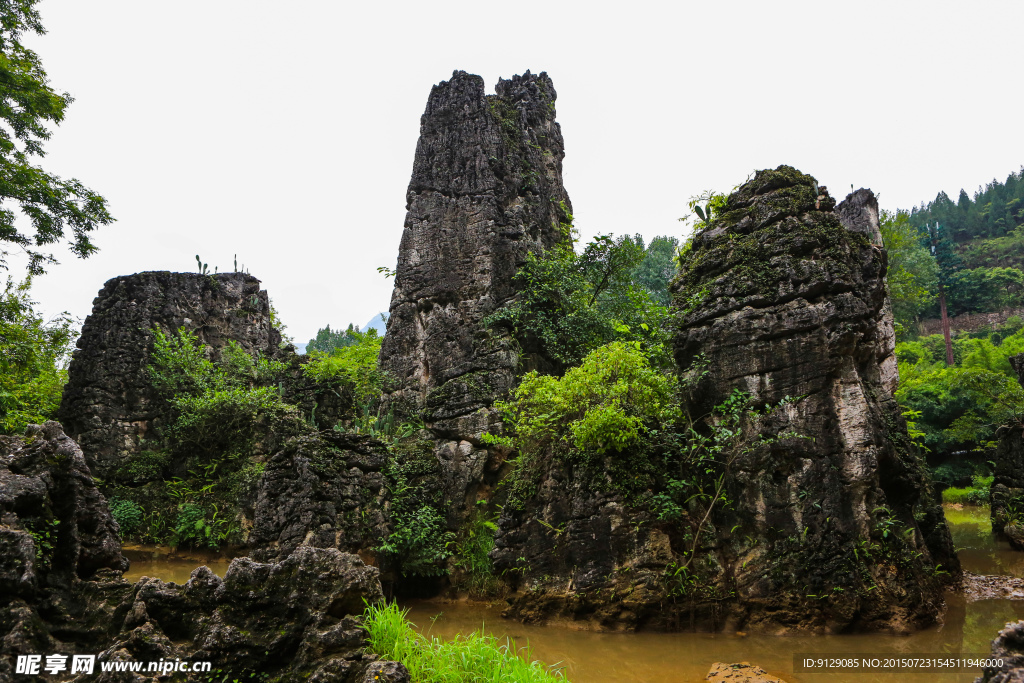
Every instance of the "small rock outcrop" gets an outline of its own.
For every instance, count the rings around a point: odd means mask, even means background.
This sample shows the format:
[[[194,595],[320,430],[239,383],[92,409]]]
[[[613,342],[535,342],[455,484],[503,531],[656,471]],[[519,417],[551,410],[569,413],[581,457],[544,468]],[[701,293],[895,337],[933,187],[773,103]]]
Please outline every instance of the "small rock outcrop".
[[[761,667],[744,662],[734,664],[718,663],[713,664],[705,680],[720,683],[787,683],[780,678],[772,676]]]
[[[495,464],[479,439],[484,431],[500,432],[500,420],[489,408],[495,399],[505,396],[515,383],[518,353],[511,337],[488,327],[483,321],[517,293],[514,278],[529,252],[540,252],[567,237],[571,207],[562,183],[563,140],[555,115],[555,90],[548,75],[527,73],[497,82],[496,95],[486,95],[482,77],[456,70],[451,79],[433,87],[423,116],[407,198],[407,216],[399,253],[388,327],[381,353],[381,365],[392,377],[386,400],[398,413],[422,415],[436,442],[436,452],[454,522],[486,477],[494,474]]]
[[[706,415],[740,390],[758,410],[787,402],[759,420],[762,435],[786,435],[780,441],[714,465],[723,477],[725,502],[708,514],[691,503],[678,522],[663,519],[571,463],[551,463],[522,510],[504,509],[491,556],[497,569],[512,577],[516,592],[507,615],[533,622],[556,617],[590,621],[595,628],[740,628],[774,632],[872,630],[908,631],[935,622],[943,610],[942,588],[961,574],[941,506],[932,499],[928,476],[907,435],[901,412],[892,395],[896,377],[893,327],[885,289],[886,254],[880,246],[877,203],[869,190],[859,190],[839,206],[812,177],[786,166],[759,172],[729,197],[724,208],[693,240],[674,284],[674,356],[689,390],[685,409],[689,415]]]
[[[985,668],[982,675],[975,679],[975,683],[1024,683],[1024,620],[1007,624],[993,641],[991,651],[993,658],[1002,659],[1002,666]]]
[[[378,681],[382,671],[390,670],[392,683],[406,683],[409,676],[401,664],[380,662],[365,651],[367,635],[358,618],[367,603],[383,600],[377,570],[367,566],[356,556],[329,549],[302,547],[278,563],[259,563],[244,557],[234,560],[222,580],[205,567],[197,568],[184,586],[143,577],[134,587],[125,604],[129,606],[119,633],[99,657],[105,661],[173,660],[212,661],[213,667],[241,680],[265,674],[282,681],[352,682]]]
[[[193,273],[147,272],[110,279],[101,289],[85,322],[71,364],[58,415],[68,434],[79,443],[94,474],[106,480],[128,456],[141,450],[143,439],[152,438],[161,427],[166,403],[155,392],[147,369],[153,347],[155,326],[170,334],[182,329],[191,331],[216,353],[232,339],[250,354],[276,355],[281,337],[271,324],[269,300],[258,279],[242,272],[208,275]]]
[[[996,451],[993,483],[990,490],[991,502],[991,515],[993,531],[1004,535],[1017,550],[1024,550],[1024,425],[1019,424],[1003,425],[998,432],[999,443]],[[1024,386],[1024,354],[1020,354],[1009,359],[1012,367],[1020,383]]]

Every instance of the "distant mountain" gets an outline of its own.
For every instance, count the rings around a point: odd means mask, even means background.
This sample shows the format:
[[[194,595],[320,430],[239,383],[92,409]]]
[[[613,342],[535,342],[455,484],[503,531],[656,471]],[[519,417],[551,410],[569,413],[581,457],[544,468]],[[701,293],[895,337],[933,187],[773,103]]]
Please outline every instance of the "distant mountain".
[[[365,334],[370,328],[377,330],[379,336],[384,336],[386,329],[385,320],[388,314],[383,312],[372,318],[360,331]]]
[[[293,343],[297,354],[305,354],[306,352],[307,343]]]

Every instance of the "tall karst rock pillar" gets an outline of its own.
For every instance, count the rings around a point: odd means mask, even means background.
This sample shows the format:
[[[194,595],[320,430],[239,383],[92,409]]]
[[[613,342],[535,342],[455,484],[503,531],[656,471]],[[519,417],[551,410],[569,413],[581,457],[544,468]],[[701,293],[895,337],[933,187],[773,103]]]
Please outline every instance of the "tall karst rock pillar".
[[[696,237],[673,286],[677,325],[674,354],[680,368],[697,367],[704,376],[695,395],[697,414],[725,400],[738,389],[759,405],[774,405],[790,396],[789,404],[775,411],[770,431],[799,434],[754,457],[740,457],[732,464],[730,494],[736,506],[720,520],[741,532],[717,547],[725,564],[733,563],[736,596],[747,605],[776,609],[774,620],[798,604],[800,593],[830,597],[810,610],[829,628],[913,628],[934,620],[941,609],[942,585],[960,571],[940,505],[933,499],[927,473],[911,444],[892,391],[896,381],[892,319],[885,286],[887,255],[880,245],[877,202],[870,190],[858,190],[839,206],[813,178],[785,165],[761,172],[730,195],[720,214]],[[861,548],[872,548],[869,561],[860,561]],[[754,547],[741,538],[764,539]],[[766,618],[755,610],[753,620]]]
[[[433,87],[423,116],[407,198],[407,213],[381,361],[391,380],[386,399],[400,414],[420,413],[438,441],[437,456],[446,475],[449,501],[473,495],[474,482],[480,481],[488,456],[478,440],[483,431],[500,429],[500,421],[488,407],[513,387],[518,356],[513,339],[485,325],[484,319],[516,295],[515,275],[530,252],[539,252],[567,238],[571,205],[562,183],[563,140],[555,115],[555,89],[546,73],[517,76],[498,82],[495,95],[486,95],[482,77],[456,70],[450,80]]]

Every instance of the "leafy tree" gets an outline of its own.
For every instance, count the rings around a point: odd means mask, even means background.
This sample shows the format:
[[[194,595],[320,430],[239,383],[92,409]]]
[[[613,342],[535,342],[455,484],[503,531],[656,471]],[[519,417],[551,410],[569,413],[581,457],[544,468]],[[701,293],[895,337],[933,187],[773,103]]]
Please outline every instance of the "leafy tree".
[[[67,368],[73,337],[71,317],[65,313],[50,321],[45,321],[35,310],[29,294],[31,278],[15,285],[10,278],[0,298],[0,433],[21,433],[29,423],[40,423],[53,418],[60,403],[63,386],[67,379]]]
[[[332,331],[329,325],[324,328],[318,330],[316,337],[308,342],[306,349],[307,354],[317,351],[324,353],[330,353],[336,348],[341,348],[359,343],[355,335],[359,333],[351,323],[346,330],[340,331]]]
[[[940,455],[966,450],[978,450],[991,446],[997,429],[1004,424],[1021,421],[1024,411],[1024,394],[1008,361],[1009,357],[1024,352],[1024,329],[1018,319],[1013,332],[1004,337],[998,332],[984,336],[958,335],[953,344],[954,364],[949,366],[941,360],[945,351],[942,336],[936,335],[898,344],[896,348],[900,381],[895,397],[905,410],[914,411],[916,426],[921,432],[923,446]]]
[[[989,311],[1014,306],[1020,306],[1024,297],[1024,273],[1020,269],[1009,267],[980,267],[973,269],[966,269],[955,272],[950,278],[949,302],[955,314]]]
[[[938,280],[938,264],[924,243],[928,236],[911,224],[908,213],[904,211],[891,212],[882,210],[880,225],[883,242],[888,254],[888,266],[887,281],[897,327],[898,337],[902,338],[914,329],[919,316],[935,302]]]
[[[556,374],[579,364],[588,353],[615,340],[637,340],[650,350],[660,349],[663,336],[662,325],[669,310],[654,300],[646,288],[634,281],[633,275],[647,257],[641,238],[602,236],[595,238],[578,254],[569,243],[556,246],[542,255],[528,254],[526,264],[516,276],[521,286],[521,294],[486,320],[488,324],[506,326],[512,330],[526,354],[534,354],[553,363]]]
[[[0,117],[7,126],[0,127],[0,240],[18,246],[27,254],[29,274],[43,273],[45,264],[57,263],[53,255],[35,249],[64,240],[66,228],[70,230],[70,250],[79,257],[87,257],[96,250],[89,237],[91,231],[113,220],[107,210],[105,199],[87,188],[76,179],[64,180],[31,163],[32,157],[44,157],[42,143],[51,136],[46,123],[60,124],[72,99],[67,93],[56,93],[48,84],[47,76],[37,55],[20,42],[25,30],[41,34],[45,32],[35,6],[39,0],[13,0],[0,5]],[[17,205],[32,227],[31,235],[19,229],[13,205]],[[6,251],[0,251],[0,266],[5,263]]]
[[[633,281],[647,292],[652,301],[661,306],[669,306],[671,298],[668,291],[669,285],[677,272],[675,257],[679,247],[679,241],[676,237],[660,236],[652,239],[645,251],[644,259],[634,268],[632,275]],[[643,248],[643,240],[638,234],[635,239],[641,248]]]
[[[342,378],[351,382],[358,402],[366,405],[379,395],[384,374],[378,369],[378,361],[382,340],[372,328],[365,333],[356,332],[351,325],[346,334],[354,341],[349,345],[333,348],[328,354],[314,349],[310,361],[303,366],[303,371],[306,376],[319,381],[335,378]]]
[[[567,462],[598,465],[611,455],[607,469],[625,473],[636,467],[634,459],[620,457],[623,452],[640,444],[649,431],[664,421],[673,419],[680,413],[671,382],[665,374],[651,366],[639,342],[616,341],[598,348],[588,354],[581,364],[568,370],[562,378],[532,372],[527,373],[509,401],[495,403],[502,412],[512,437],[485,437],[486,441],[515,448],[520,452],[511,479],[510,505],[522,504],[529,496],[544,458],[550,453]]]

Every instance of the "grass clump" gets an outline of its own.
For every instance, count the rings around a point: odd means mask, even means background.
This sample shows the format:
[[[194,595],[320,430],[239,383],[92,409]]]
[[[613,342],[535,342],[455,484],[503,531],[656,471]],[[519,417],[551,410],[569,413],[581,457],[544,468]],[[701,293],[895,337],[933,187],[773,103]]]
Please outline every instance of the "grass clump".
[[[393,604],[367,605],[364,615],[364,625],[369,633],[370,649],[382,657],[400,662],[408,668],[413,683],[536,683],[565,680],[558,668],[532,660],[529,647],[517,648],[515,641],[509,639],[501,640],[480,630],[467,636],[461,635],[450,641],[444,641],[434,637],[428,638],[416,632],[406,617],[408,612]]]

